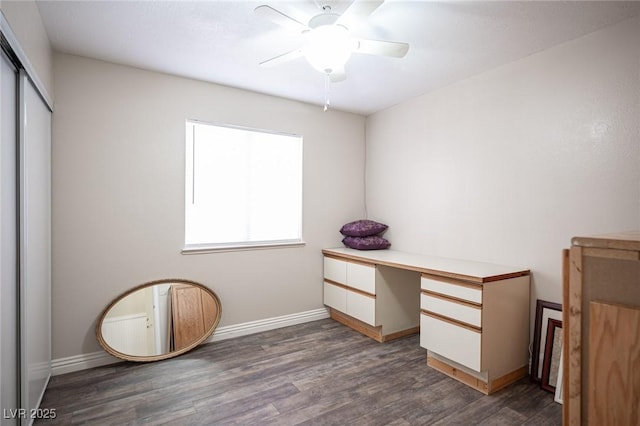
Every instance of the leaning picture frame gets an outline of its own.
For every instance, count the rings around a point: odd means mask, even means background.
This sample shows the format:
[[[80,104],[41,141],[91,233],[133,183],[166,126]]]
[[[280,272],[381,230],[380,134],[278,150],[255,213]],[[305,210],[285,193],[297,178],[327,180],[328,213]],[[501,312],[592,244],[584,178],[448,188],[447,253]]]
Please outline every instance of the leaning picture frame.
[[[541,381],[541,388],[555,394],[557,384],[559,369],[561,365],[562,339],[562,320],[549,319],[545,341],[545,345],[544,358]]]
[[[531,356],[531,365],[530,376],[532,381],[539,383],[542,378],[542,372],[544,357],[546,342],[545,340],[549,319],[562,320],[562,304],[538,299],[536,303],[536,310],[532,351]]]

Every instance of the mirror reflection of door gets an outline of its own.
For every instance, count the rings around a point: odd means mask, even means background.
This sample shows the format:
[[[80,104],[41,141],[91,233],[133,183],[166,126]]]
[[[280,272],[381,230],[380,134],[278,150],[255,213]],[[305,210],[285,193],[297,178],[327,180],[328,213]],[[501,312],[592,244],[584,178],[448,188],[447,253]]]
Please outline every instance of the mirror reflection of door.
[[[172,285],[170,290],[171,298],[171,315],[173,336],[173,346],[172,350],[179,350],[190,345],[197,340],[211,327],[216,316],[216,307],[212,298],[200,288],[189,285]]]
[[[135,361],[146,361],[170,358],[189,349],[204,341],[213,331],[221,317],[221,307],[219,299],[211,290],[196,282],[186,280],[169,279],[154,281],[134,288],[115,299],[103,312],[96,327],[96,338],[107,352],[120,358]]]

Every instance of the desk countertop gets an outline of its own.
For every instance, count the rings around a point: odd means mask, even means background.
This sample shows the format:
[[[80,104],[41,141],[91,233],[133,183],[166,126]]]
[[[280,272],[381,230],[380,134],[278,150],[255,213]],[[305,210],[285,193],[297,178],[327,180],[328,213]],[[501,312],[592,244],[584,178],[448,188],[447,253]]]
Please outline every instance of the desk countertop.
[[[420,272],[426,274],[464,280],[478,283],[482,283],[529,275],[529,269],[474,261],[446,258],[434,256],[409,253],[389,249],[379,250],[358,250],[347,248],[331,248],[322,250],[325,255],[339,257],[364,262]]]

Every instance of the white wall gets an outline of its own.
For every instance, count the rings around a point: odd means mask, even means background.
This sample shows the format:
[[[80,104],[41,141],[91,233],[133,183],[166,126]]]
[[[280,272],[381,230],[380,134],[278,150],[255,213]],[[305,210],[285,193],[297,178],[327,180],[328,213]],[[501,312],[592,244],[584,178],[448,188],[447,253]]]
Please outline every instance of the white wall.
[[[339,228],[343,223],[364,216],[364,117],[335,111],[324,113],[320,107],[216,85],[58,53],[54,57],[54,83],[56,94],[53,133],[53,359],[99,351],[94,332],[96,317],[112,299],[132,286],[151,280],[175,277],[198,281],[214,290],[221,299],[223,312],[220,327],[322,308],[322,248],[340,245]],[[300,134],[304,136],[304,211],[303,238],[307,241],[306,247],[191,255],[180,254],[183,243],[184,161],[185,119],[196,119]]]
[[[561,302],[561,249],[569,247],[571,236],[640,229],[640,21],[638,17],[411,100],[371,116],[367,119],[366,196],[369,217],[389,224],[387,235],[394,249],[458,258],[529,267],[533,274],[532,308],[537,298]]]

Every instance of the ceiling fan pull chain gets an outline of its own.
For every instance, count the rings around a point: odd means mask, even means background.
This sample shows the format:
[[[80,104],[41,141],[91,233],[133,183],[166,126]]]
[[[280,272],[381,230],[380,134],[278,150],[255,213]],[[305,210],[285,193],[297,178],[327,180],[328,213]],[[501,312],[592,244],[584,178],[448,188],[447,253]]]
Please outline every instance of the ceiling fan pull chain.
[[[330,76],[329,72],[325,72],[325,96],[324,111],[325,113],[328,109],[330,105],[329,91],[330,87]]]

